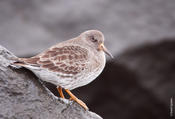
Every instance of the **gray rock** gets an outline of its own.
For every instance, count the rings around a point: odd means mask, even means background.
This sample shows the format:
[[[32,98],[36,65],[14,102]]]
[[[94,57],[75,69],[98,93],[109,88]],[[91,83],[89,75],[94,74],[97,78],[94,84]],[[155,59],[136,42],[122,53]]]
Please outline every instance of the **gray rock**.
[[[76,103],[71,101],[65,100],[67,99],[63,100],[54,96],[38,79],[33,73],[28,70],[24,68],[17,69],[10,66],[9,65],[12,61],[12,60],[15,56],[7,50],[1,46],[0,47],[0,108],[0,119],[102,119],[101,117],[94,113],[89,111],[86,111]]]
[[[128,51],[120,55],[119,59],[118,57],[118,62],[125,66],[132,71],[136,73],[139,79],[137,82],[138,82],[141,87],[145,89],[150,91],[156,98],[160,100],[163,105],[169,106],[168,104],[171,97],[174,97],[175,91],[174,92],[175,82],[175,73],[174,75],[175,69],[175,54],[174,56],[175,50],[175,43],[174,38],[170,39],[168,38],[164,38],[164,41],[154,44],[141,46],[134,49]]]

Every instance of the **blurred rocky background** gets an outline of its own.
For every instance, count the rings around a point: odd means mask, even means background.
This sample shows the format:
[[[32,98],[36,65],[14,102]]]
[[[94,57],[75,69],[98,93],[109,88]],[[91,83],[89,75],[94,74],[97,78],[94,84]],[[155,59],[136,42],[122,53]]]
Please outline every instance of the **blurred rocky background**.
[[[85,30],[92,29],[96,29],[100,30],[104,33],[106,40],[106,45],[115,57],[113,60],[108,59],[106,67],[103,73],[95,81],[88,85],[73,91],[79,98],[86,102],[90,109],[106,119],[141,119],[167,119],[170,115],[170,98],[175,96],[175,0],[98,0],[88,0],[84,1],[80,0],[8,0],[0,0],[0,44],[4,46],[16,55],[20,57],[26,57],[34,55],[40,52],[54,44],[75,37]],[[51,91],[57,95],[54,85],[46,84]]]

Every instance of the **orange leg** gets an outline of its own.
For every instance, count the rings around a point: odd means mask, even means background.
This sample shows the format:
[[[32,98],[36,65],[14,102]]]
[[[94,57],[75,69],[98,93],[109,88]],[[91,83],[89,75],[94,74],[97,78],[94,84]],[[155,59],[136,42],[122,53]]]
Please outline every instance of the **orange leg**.
[[[57,87],[57,89],[59,93],[61,98],[65,98],[61,87],[59,87],[61,86]]]
[[[80,100],[67,89],[64,90],[70,95],[72,101],[73,99],[75,101],[82,106],[85,110],[88,110],[88,108],[84,102]]]

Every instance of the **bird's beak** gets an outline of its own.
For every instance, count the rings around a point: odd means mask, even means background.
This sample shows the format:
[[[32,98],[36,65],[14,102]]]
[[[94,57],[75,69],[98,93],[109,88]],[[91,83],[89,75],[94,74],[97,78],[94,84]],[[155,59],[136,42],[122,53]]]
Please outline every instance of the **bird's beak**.
[[[104,45],[102,42],[99,46],[99,50],[103,50],[106,54],[112,58],[113,58],[113,56]]]

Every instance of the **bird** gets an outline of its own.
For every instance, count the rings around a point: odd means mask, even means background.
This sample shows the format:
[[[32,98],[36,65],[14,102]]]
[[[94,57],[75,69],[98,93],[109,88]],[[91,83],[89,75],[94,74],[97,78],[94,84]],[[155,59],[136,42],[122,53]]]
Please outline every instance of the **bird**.
[[[105,46],[104,43],[105,38],[102,32],[98,30],[87,30],[76,37],[66,41],[61,42],[34,56],[29,58],[17,58],[16,60],[13,64],[17,66],[21,66],[26,68],[32,71],[36,76],[42,80],[53,84],[57,86],[58,93],[59,93],[61,98],[65,98],[65,97],[62,90],[64,89],[66,93],[70,96],[70,100],[72,100],[76,102],[86,110],[88,110],[88,108],[86,104],[75,96],[72,92],[70,91],[74,89],[88,84],[94,80],[100,75],[104,68],[106,63],[106,58],[105,54],[109,55],[112,59],[113,57],[112,55]]]

